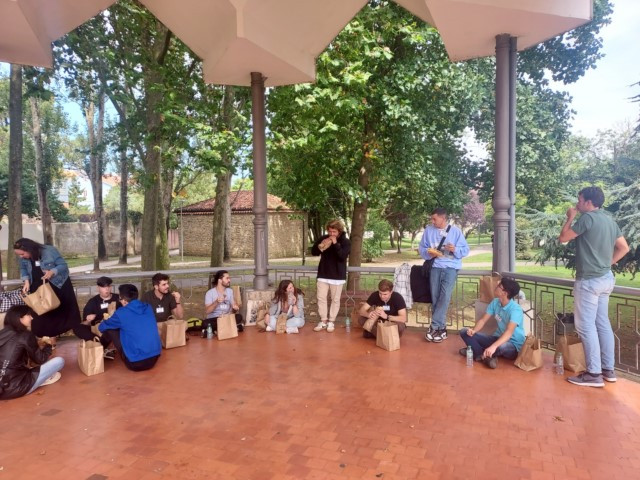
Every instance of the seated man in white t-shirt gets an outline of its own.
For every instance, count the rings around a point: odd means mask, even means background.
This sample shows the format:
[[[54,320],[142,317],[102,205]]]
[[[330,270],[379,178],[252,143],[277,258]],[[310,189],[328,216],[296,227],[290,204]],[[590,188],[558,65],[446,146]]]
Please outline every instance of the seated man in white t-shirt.
[[[229,274],[226,270],[218,270],[215,275],[212,282],[212,288],[205,293],[205,308],[206,318],[202,324],[204,332],[210,323],[214,332],[217,332],[217,318],[225,314],[235,314],[236,323],[239,332],[243,331],[243,322],[242,315],[238,313],[239,307],[234,298],[233,291],[230,287],[231,281]]]

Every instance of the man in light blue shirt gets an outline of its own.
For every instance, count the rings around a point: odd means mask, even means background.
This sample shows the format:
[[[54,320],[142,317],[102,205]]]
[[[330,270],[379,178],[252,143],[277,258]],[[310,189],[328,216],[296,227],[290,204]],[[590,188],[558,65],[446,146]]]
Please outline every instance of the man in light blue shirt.
[[[482,360],[488,367],[493,369],[497,368],[497,360],[499,356],[512,360],[516,358],[525,340],[525,334],[523,326],[524,317],[522,307],[513,300],[520,293],[520,286],[515,280],[503,277],[494,290],[495,297],[488,306],[485,314],[478,320],[473,328],[463,328],[460,332],[460,336],[467,346],[472,346],[475,361]],[[479,332],[492,316],[496,318],[497,328],[491,336]],[[466,356],[467,347],[459,350],[461,355]]]
[[[429,281],[432,299],[432,318],[431,325],[425,335],[425,339],[430,342],[439,343],[447,338],[446,323],[446,316],[452,293],[456,283],[457,273],[462,266],[462,258],[469,255],[469,247],[463,233],[458,227],[448,224],[447,213],[444,208],[437,208],[432,211],[431,220],[432,224],[426,227],[419,245],[419,254],[426,260],[435,259],[431,269]]]

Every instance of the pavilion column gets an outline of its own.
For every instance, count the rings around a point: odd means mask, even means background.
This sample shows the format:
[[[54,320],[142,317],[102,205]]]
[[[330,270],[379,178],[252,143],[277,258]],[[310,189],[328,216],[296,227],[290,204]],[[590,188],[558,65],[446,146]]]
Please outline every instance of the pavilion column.
[[[517,37],[510,37],[509,66],[509,190],[510,206],[509,213],[510,217],[509,224],[509,271],[515,272],[516,262],[516,240],[515,236],[516,230],[515,201],[516,203],[516,108],[517,52]]]
[[[253,287],[257,290],[264,290],[268,288],[268,273],[267,269],[268,253],[267,187],[266,168],[265,114],[265,96],[264,77],[260,72],[251,72],[252,107],[253,141],[253,169],[254,191],[254,204],[253,208],[254,218],[254,249],[255,265]]]
[[[510,218],[509,211],[511,204],[509,196],[509,182],[510,110],[509,106],[510,88],[510,35],[506,34],[496,35],[496,86],[495,149],[494,182],[494,194],[492,204],[494,211],[493,221],[494,225],[493,258],[492,270],[499,272],[509,271],[509,224]]]

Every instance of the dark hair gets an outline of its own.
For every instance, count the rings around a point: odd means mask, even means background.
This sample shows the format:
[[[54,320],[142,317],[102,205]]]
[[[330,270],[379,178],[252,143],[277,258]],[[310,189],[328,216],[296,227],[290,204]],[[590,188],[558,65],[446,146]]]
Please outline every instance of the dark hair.
[[[436,208],[432,210],[431,215],[445,216],[445,217],[447,216],[447,212],[445,208],[439,207]]]
[[[288,300],[288,294],[285,290],[288,288],[289,284],[293,284],[292,280],[288,279],[284,279],[280,281],[280,282],[274,294],[272,302],[275,304],[279,302],[283,304]],[[303,291],[294,285],[294,294],[296,298],[296,302],[299,295],[304,295]]]
[[[596,186],[584,187],[579,193],[579,197],[581,195],[584,201],[591,201],[594,207],[599,208],[604,204],[605,199],[604,194],[601,188]]]
[[[228,271],[224,270],[218,270],[215,274],[212,280],[212,287],[216,287],[217,286],[219,282],[225,274],[228,274]]]
[[[109,277],[103,276],[98,278],[96,283],[97,283],[98,286],[103,287],[111,286],[113,282],[113,280]]]
[[[32,260],[40,260],[41,256],[41,249],[45,246],[37,242],[28,238],[20,238],[14,243],[13,247],[14,251],[15,249],[22,250],[28,252]]]
[[[5,328],[9,328],[17,332],[22,332],[27,330],[27,328],[20,320],[20,318],[28,314],[34,315],[32,311],[28,306],[24,305],[14,305],[7,311],[4,322]]]
[[[135,285],[131,284],[121,284],[118,288],[120,299],[125,300],[128,302],[138,299],[139,295],[138,289]]]
[[[159,285],[161,281],[168,281],[170,277],[168,275],[161,273],[156,273],[152,278],[152,282],[153,286]]]
[[[378,290],[384,292],[392,291],[393,289],[393,283],[387,279],[383,279],[379,282],[378,286]]]
[[[517,281],[511,278],[505,277],[501,279],[499,284],[502,288],[507,294],[508,299],[512,299],[518,295],[520,291],[520,286]]]

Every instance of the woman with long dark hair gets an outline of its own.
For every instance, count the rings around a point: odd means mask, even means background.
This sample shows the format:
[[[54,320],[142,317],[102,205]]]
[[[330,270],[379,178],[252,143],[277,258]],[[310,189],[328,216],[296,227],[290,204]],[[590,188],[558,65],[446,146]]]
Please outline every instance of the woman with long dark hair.
[[[282,315],[286,315],[286,325],[285,329],[286,333],[299,333],[299,328],[303,327],[305,323],[304,312],[304,294],[301,289],[297,288],[291,280],[286,279],[281,281],[273,297],[266,320],[267,325],[266,330],[268,332],[276,330],[278,318]]]
[[[56,357],[48,360],[52,352],[51,345],[43,342],[39,344],[35,335],[28,329],[32,326],[33,313],[29,307],[21,305],[11,307],[6,314],[4,327],[0,332],[0,399],[13,399],[31,393],[42,385],[46,385],[56,382],[62,375],[58,372],[64,367],[64,358]],[[27,365],[29,360],[39,366],[31,368]]]
[[[37,337],[47,336],[54,337],[76,327],[80,324],[80,312],[72,283],[70,279],[68,266],[56,248],[50,245],[44,245],[27,238],[21,238],[14,243],[14,253],[20,257],[20,270],[21,278],[24,282],[23,291],[26,294],[35,292],[45,281],[49,282],[53,290],[60,301],[60,307],[40,315],[33,314],[32,331]]]

